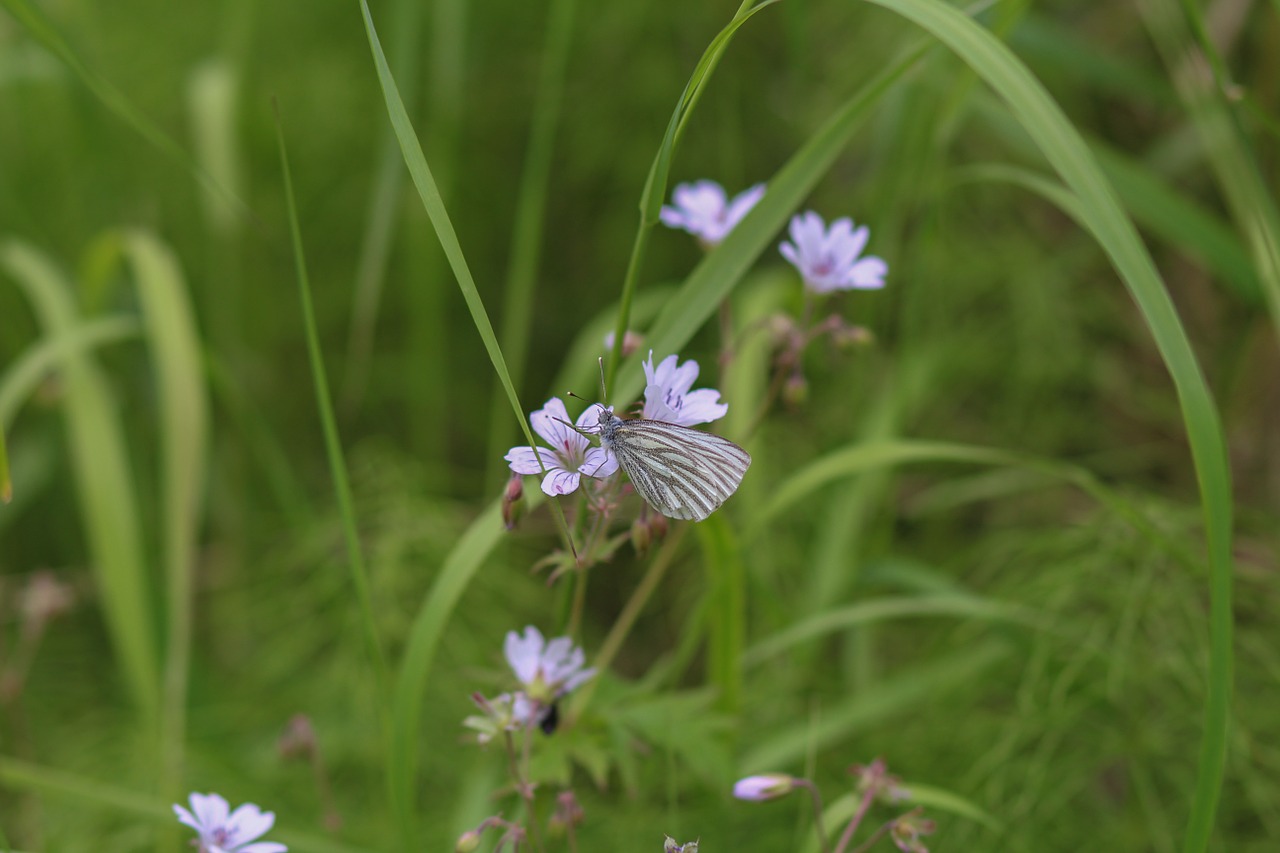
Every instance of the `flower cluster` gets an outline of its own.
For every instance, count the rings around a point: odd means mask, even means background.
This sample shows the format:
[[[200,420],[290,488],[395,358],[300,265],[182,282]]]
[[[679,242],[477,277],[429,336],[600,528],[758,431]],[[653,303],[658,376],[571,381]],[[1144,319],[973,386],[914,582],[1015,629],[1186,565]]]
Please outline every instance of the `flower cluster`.
[[[472,696],[484,715],[468,717],[463,724],[477,732],[477,739],[482,743],[488,742],[501,732],[525,729],[538,725],[548,728],[558,700],[595,675],[595,669],[585,667],[585,653],[566,636],[547,641],[536,627],[527,626],[523,635],[511,630],[506,636],[504,646],[505,656],[521,688],[489,700],[478,694]]]
[[[592,404],[571,424],[564,402],[554,396],[530,416],[531,428],[547,443],[547,447],[516,446],[503,457],[516,475],[543,475],[541,489],[548,496],[566,495],[578,490],[583,476],[605,481],[619,470],[616,458],[603,447],[593,445],[586,435],[597,431],[602,404]],[[687,426],[712,422],[724,416],[729,408],[719,401],[720,393],[714,389],[691,389],[699,374],[697,361],[690,360],[680,363],[676,355],[669,355],[655,366],[652,350],[643,365],[647,381],[642,417]]]

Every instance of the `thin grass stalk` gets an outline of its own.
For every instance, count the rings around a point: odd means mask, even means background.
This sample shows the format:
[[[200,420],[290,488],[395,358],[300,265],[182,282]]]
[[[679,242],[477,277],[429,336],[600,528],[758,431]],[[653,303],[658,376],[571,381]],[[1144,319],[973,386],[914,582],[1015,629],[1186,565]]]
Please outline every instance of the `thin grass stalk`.
[[[365,641],[373,665],[376,695],[375,700],[383,737],[389,733],[389,678],[387,661],[378,634],[372,604],[369,581],[361,549],[344,455],[339,437],[314,316],[306,264],[282,125],[277,112],[277,136],[298,282],[303,324],[317,400],[317,408],[323,430],[329,464],[342,520],[352,581],[357,597]]]

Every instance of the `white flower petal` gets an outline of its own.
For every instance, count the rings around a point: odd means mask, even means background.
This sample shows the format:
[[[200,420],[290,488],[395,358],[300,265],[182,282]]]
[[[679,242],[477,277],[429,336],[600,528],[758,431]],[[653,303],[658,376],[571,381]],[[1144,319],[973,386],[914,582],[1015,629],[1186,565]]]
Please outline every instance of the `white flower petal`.
[[[192,793],[189,798],[193,813],[203,830],[208,831],[225,825],[229,814],[229,806],[226,800],[216,793],[205,795],[197,793]]]
[[[285,845],[273,842],[256,842],[243,847],[237,848],[236,853],[286,853],[287,849]]]
[[[565,495],[573,492],[579,487],[580,475],[578,471],[569,471],[560,469],[551,471],[544,478],[541,483],[541,488],[544,493],[552,497]]]
[[[846,279],[850,287],[861,289],[874,289],[883,288],[885,284],[884,278],[888,270],[887,263],[877,256],[869,256],[860,260],[852,266]]]
[[[535,626],[527,626],[523,636],[513,631],[507,633],[504,644],[504,654],[518,680],[523,684],[533,681],[537,674],[545,639]]]
[[[727,415],[728,405],[719,402],[720,393],[714,389],[698,389],[684,396],[677,423],[686,426],[712,422]]]
[[[541,475],[544,467],[549,471],[560,467],[559,459],[555,454],[544,448],[534,448],[526,446],[512,448],[503,458],[508,461],[510,470],[517,474],[528,475]],[[544,466],[539,466],[538,461],[540,457]]]
[[[584,462],[580,469],[581,474],[599,479],[605,479],[613,475],[618,469],[619,465],[613,454],[600,447],[592,447],[587,450]]]
[[[238,843],[250,842],[264,834],[273,826],[275,817],[273,812],[262,812],[256,804],[246,803],[236,809],[230,816],[228,820],[228,830],[235,833],[235,837]]]
[[[176,815],[180,822],[200,832],[203,828],[198,819],[184,807],[174,804],[172,807]]]

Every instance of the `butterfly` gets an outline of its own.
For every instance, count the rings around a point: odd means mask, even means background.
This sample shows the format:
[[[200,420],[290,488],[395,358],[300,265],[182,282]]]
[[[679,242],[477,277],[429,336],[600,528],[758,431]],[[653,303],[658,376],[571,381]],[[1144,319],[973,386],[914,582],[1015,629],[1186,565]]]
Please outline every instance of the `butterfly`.
[[[676,424],[643,418],[623,419],[614,414],[611,408],[601,407],[597,433],[604,448],[612,453],[629,477],[636,490],[655,510],[670,518],[701,521],[722,505],[738,488],[752,460],[743,448],[719,436]]]

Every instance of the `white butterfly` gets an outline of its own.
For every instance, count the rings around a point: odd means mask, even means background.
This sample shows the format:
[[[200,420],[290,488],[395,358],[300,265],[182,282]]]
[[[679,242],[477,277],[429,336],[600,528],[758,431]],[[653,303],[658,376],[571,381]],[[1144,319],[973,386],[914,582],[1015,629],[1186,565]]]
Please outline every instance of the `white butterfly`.
[[[611,452],[628,475],[637,492],[658,512],[670,518],[701,521],[722,505],[738,488],[751,462],[751,457],[743,448],[719,436],[668,422],[646,419],[623,419],[614,414],[611,408],[601,407],[598,432],[603,447]]]

